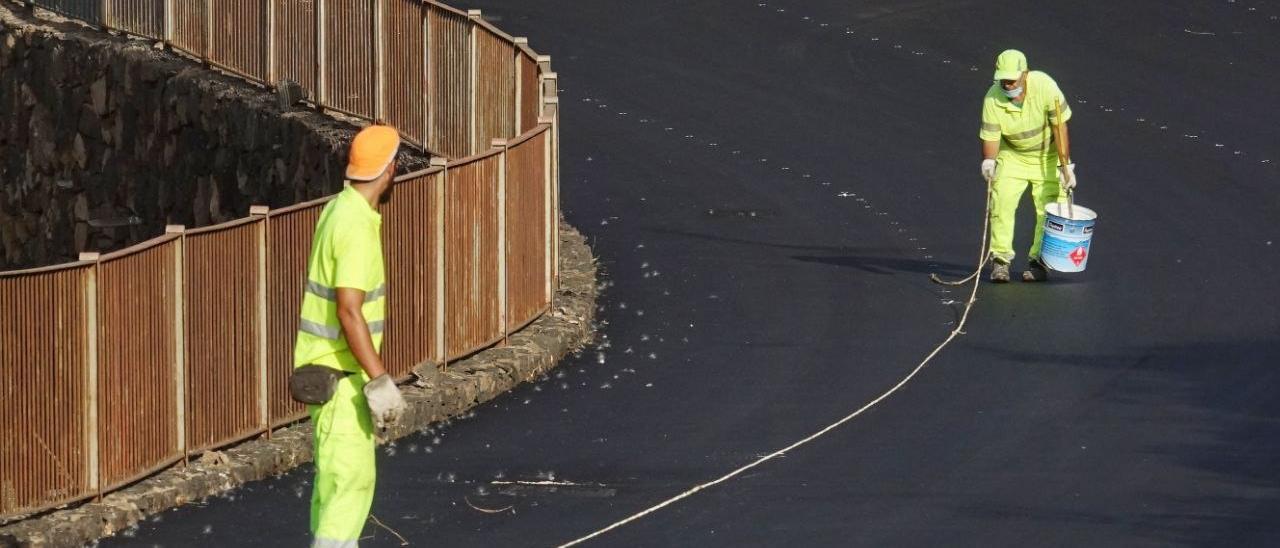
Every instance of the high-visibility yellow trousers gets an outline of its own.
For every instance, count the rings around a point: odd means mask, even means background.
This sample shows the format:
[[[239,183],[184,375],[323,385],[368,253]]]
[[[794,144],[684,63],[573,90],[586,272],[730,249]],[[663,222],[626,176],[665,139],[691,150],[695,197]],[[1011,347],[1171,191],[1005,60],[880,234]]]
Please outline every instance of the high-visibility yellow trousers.
[[[990,252],[993,259],[1006,264],[1012,262],[1016,255],[1013,249],[1013,243],[1016,212],[1019,202],[1030,185],[1033,204],[1036,209],[1036,223],[1033,241],[1028,253],[1030,258],[1039,259],[1042,245],[1046,204],[1060,200],[1060,186],[1058,180],[1040,180],[1001,175],[998,171],[992,189],[990,219]]]
[[[314,537],[313,548],[355,548],[366,521],[373,499],[376,480],[374,427],[362,388],[367,381],[359,374],[348,376],[338,382],[334,397],[324,405],[308,405],[314,429],[315,474],[311,506],[310,527]]]

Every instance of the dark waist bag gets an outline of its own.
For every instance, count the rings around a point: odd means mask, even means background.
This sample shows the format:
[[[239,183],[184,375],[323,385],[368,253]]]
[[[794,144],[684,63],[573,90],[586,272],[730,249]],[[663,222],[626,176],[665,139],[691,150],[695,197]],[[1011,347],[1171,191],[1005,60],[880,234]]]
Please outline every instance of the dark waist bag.
[[[321,405],[329,401],[333,396],[336,390],[336,384],[345,377],[354,373],[341,371],[322,365],[304,365],[293,370],[289,380],[290,396],[296,401],[306,404]]]

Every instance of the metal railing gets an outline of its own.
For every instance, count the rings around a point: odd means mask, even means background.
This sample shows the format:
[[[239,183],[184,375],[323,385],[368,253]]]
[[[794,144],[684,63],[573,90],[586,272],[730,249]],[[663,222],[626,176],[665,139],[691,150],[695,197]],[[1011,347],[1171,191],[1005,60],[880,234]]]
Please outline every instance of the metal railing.
[[[513,138],[535,125],[543,107],[541,94],[530,93],[538,78],[538,57],[523,38],[513,38],[483,20],[480,10],[462,11],[431,0],[105,0],[9,0],[70,16],[107,30],[155,40],[221,70],[253,82],[273,87],[289,79],[307,89],[310,104],[369,121],[384,121],[399,128],[407,141],[429,152],[453,158],[484,152],[492,138]]]
[[[249,0],[40,0],[37,4],[105,27],[145,36],[162,33],[166,42],[254,79],[292,78],[319,91],[320,104],[373,119],[382,117],[454,159],[436,158],[429,169],[397,176],[394,201],[382,207],[388,292],[388,330],[383,351],[390,373],[402,380],[423,363],[440,366],[500,342],[549,310],[557,282],[558,230],[558,107],[549,59],[484,23],[477,12],[464,13],[438,3],[409,0],[296,2]],[[0,457],[0,519],[9,519],[109,492],[199,453],[263,434],[305,416],[305,408],[288,398],[287,387],[313,227],[329,197],[275,210],[255,205],[245,218],[196,230],[172,225],[160,237],[108,254],[85,253],[72,264],[0,273]],[[264,30],[254,39],[234,39],[233,21]],[[282,37],[284,31],[321,46],[311,52]],[[382,43],[374,57],[351,56],[352,50]],[[380,76],[372,87],[357,80],[368,69]]]

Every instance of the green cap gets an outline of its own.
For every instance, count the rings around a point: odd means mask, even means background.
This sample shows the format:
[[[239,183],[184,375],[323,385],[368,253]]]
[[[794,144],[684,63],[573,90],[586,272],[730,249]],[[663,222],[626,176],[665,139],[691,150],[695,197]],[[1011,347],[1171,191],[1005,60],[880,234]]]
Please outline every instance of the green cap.
[[[1012,49],[1008,49],[999,54],[996,61],[996,67],[994,75],[994,80],[1016,80],[1021,78],[1023,72],[1028,71],[1028,66],[1026,58],[1022,52]]]

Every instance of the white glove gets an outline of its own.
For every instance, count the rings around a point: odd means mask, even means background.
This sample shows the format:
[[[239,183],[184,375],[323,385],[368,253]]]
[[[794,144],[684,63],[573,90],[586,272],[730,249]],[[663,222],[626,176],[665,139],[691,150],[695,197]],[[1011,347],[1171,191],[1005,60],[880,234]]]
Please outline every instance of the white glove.
[[[983,159],[981,166],[981,172],[984,179],[989,183],[992,181],[995,175],[996,163],[995,159]]]
[[[397,386],[389,375],[383,374],[367,383],[363,389],[369,407],[377,428],[383,428],[398,421],[406,405]]]
[[[1069,164],[1059,166],[1061,186],[1064,190],[1073,191],[1076,186],[1077,182],[1074,172],[1075,164],[1070,162]]]

